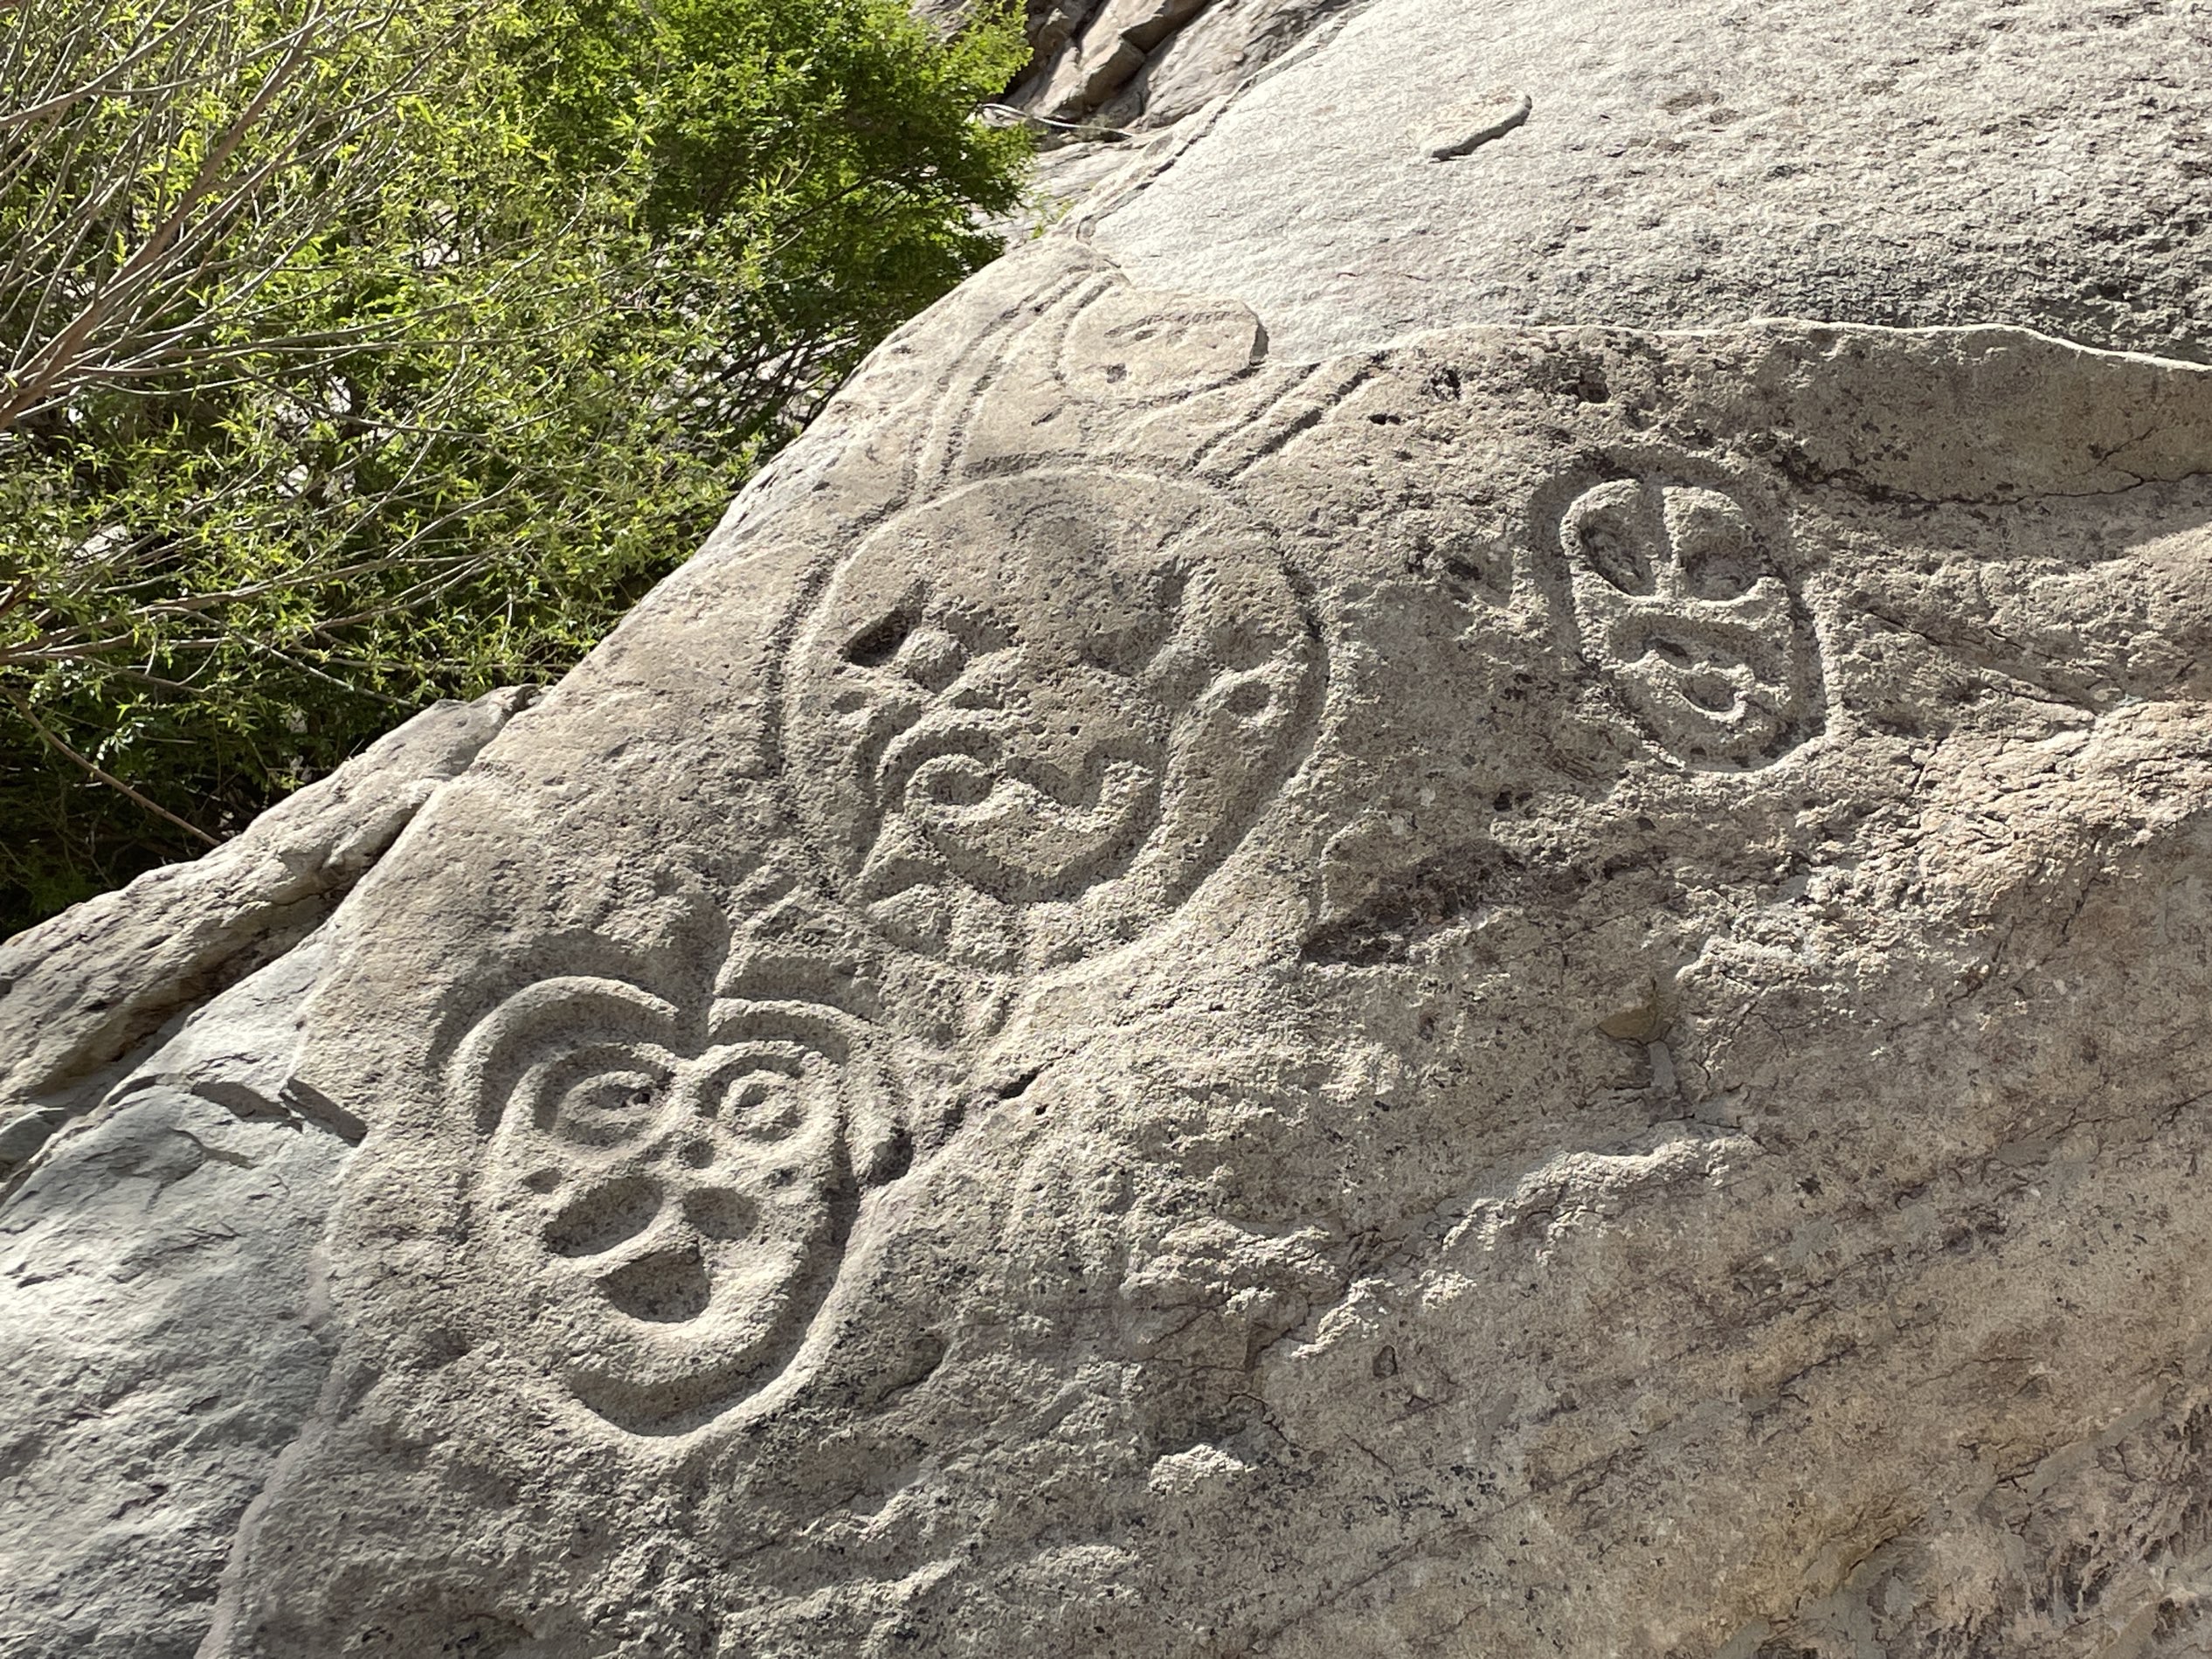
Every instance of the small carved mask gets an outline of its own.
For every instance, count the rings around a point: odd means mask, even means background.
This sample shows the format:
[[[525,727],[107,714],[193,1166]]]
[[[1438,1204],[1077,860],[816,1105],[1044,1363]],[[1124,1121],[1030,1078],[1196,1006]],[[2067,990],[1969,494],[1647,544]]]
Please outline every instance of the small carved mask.
[[[1691,764],[1746,766],[1773,757],[1801,739],[1816,707],[1817,659],[1801,608],[1772,554],[1769,536],[1733,495],[1703,486],[1632,478],[1600,484],[1573,500],[1560,521],[1560,538],[1585,653],[1608,675],[1653,737]]]

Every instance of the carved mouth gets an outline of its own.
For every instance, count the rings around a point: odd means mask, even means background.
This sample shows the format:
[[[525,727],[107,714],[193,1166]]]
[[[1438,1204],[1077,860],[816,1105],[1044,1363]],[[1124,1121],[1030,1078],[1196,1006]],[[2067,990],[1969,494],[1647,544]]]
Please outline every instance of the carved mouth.
[[[992,721],[971,710],[951,715],[926,715],[888,743],[876,772],[876,797],[887,812],[898,810],[913,790],[916,776],[928,768],[934,775],[943,773],[942,762],[965,761],[974,775],[996,780],[1003,772],[1001,743]]]
[[[930,864],[938,863],[973,885],[1017,902],[1068,896],[1073,889],[1108,877],[1135,849],[1158,810],[1157,768],[1133,756],[1091,750],[1075,771],[1007,756],[994,719],[965,710],[956,715],[928,717],[888,746],[881,769],[879,798],[885,803],[883,827],[861,879],[865,895],[876,900],[934,879]]]
[[[696,1245],[680,1245],[639,1257],[598,1282],[597,1292],[620,1317],[613,1339],[569,1367],[566,1379],[579,1401],[606,1421],[633,1433],[650,1435],[683,1432],[723,1414],[766,1386],[788,1365],[837,1280],[857,1196],[849,1191],[833,1194],[812,1238],[743,1246],[743,1257],[710,1264]]]

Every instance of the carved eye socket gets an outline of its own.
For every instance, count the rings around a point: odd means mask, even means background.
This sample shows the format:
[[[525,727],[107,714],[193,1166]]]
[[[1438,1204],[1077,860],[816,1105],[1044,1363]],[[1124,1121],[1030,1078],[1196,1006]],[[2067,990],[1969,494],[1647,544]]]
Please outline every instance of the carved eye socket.
[[[566,1138],[598,1147],[619,1144],[644,1131],[665,1097],[668,1079],[665,1072],[641,1065],[588,1071],[559,1094],[552,1110],[552,1127]]]
[[[799,1076],[779,1069],[758,1068],[735,1072],[726,1079],[712,1114],[735,1133],[748,1141],[771,1143],[786,1139],[803,1127],[812,1114]]]
[[[1088,665],[1125,678],[1136,678],[1154,658],[1165,642],[1172,614],[1165,614],[1143,625],[1097,631],[1080,648],[1081,660]]]
[[[1743,597],[1766,575],[1766,566],[1754,532],[1733,501],[1700,491],[1685,503],[1669,502],[1672,538],[1688,591],[1700,598],[1725,601]]]
[[[903,612],[892,612],[861,630],[847,644],[842,653],[847,661],[860,667],[877,668],[891,661],[913,632],[914,618]]]
[[[1612,586],[1626,594],[1649,594],[1653,590],[1653,577],[1649,556],[1642,537],[1635,535],[1632,527],[1609,513],[1586,520],[1578,529],[1584,561]]]
[[[918,804],[932,804],[944,806],[968,806],[980,804],[992,793],[999,781],[997,774],[977,757],[963,754],[937,756],[916,769],[907,788],[907,797]]]
[[[661,1190],[651,1181],[639,1176],[626,1176],[586,1191],[563,1206],[546,1224],[542,1235],[548,1250],[569,1258],[601,1255],[643,1232],[655,1218],[662,1204]]]
[[[1130,593],[1115,584],[1110,605],[1087,618],[1069,619],[1084,633],[1078,654],[1087,665],[1130,679],[1138,679],[1166,647],[1182,618],[1193,577],[1186,569],[1172,568]]]

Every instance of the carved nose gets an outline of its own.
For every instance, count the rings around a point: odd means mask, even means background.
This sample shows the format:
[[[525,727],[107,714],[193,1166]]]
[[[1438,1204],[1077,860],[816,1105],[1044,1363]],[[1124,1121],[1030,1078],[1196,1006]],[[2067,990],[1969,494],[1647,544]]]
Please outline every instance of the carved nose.
[[[639,1175],[618,1179],[591,1189],[567,1205],[547,1224],[542,1235],[546,1248],[554,1254],[570,1258],[603,1254],[644,1232],[660,1213],[663,1194],[655,1182]]]
[[[684,1218],[702,1237],[721,1241],[741,1241],[751,1235],[758,1221],[759,1206],[742,1192],[725,1187],[703,1187],[687,1193],[683,1205]]]
[[[664,1324],[681,1323],[695,1319],[706,1310],[712,1296],[712,1285],[697,1247],[687,1245],[639,1257],[599,1279],[599,1289],[608,1302],[624,1314],[644,1322]]]
[[[995,676],[987,676],[971,672],[944,692],[943,695],[946,706],[963,710],[997,710],[1005,707],[1005,690]]]

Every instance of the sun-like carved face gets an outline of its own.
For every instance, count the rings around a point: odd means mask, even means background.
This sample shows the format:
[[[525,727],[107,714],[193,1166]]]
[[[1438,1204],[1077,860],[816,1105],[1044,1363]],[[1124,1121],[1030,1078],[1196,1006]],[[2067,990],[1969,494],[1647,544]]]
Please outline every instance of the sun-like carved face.
[[[829,1022],[764,1015],[761,1005],[719,1005],[721,1018],[687,1035],[674,1007],[623,981],[577,977],[540,981],[502,1006],[472,1036],[457,1060],[489,1131],[487,1166],[479,1193],[504,1271],[528,1289],[536,1358],[602,1418],[641,1433],[687,1427],[763,1389],[789,1364],[835,1276],[861,1185],[881,1158],[880,1145],[854,1157],[853,1125],[882,1118],[892,1087]],[[876,1096],[856,1111],[857,1091]]]
[[[1066,959],[1116,941],[1156,920],[1224,855],[1280,776],[1310,709],[1317,665],[1304,613],[1279,563],[1256,530],[1201,491],[1143,479],[1074,473],[991,480],[902,515],[867,541],[833,577],[796,642],[785,692],[787,777],[838,883],[888,936],[912,949],[988,966]]]
[[[1818,658],[1795,597],[1774,560],[1767,536],[1740,501],[1717,488],[1629,478],[1600,484],[1576,497],[1561,519],[1559,532],[1584,646],[1657,741],[1694,764],[1747,766],[1778,755],[1808,735],[1817,709]]]

